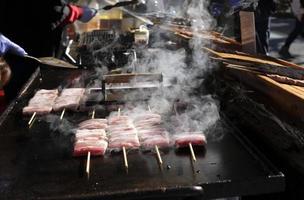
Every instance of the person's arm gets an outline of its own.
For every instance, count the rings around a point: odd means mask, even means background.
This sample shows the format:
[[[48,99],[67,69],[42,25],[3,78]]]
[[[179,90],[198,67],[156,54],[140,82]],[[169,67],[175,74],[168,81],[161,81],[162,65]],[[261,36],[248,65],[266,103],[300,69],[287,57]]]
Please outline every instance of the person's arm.
[[[15,43],[10,40],[2,34],[0,32],[0,56],[3,56],[8,53],[13,54],[20,56],[24,56],[26,54],[25,50]]]
[[[64,0],[53,0],[49,6],[50,13],[48,14],[52,16],[52,29],[56,29],[58,27],[63,26],[67,24],[75,22],[77,20],[81,21],[85,23],[89,21],[97,14],[98,10],[84,6],[80,6],[69,4]]]

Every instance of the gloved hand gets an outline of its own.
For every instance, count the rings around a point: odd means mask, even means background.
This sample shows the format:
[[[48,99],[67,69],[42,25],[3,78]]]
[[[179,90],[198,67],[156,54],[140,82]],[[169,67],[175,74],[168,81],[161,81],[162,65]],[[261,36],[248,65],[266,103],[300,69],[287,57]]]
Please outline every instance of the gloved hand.
[[[98,12],[98,10],[93,8],[85,7],[86,6],[82,7],[81,6],[82,11],[82,15],[80,16],[79,21],[84,22],[82,23],[86,23],[90,21]]]
[[[11,41],[3,35],[0,32],[0,56],[2,56],[8,53],[14,54],[20,56],[24,56],[26,54],[25,50],[18,45]]]

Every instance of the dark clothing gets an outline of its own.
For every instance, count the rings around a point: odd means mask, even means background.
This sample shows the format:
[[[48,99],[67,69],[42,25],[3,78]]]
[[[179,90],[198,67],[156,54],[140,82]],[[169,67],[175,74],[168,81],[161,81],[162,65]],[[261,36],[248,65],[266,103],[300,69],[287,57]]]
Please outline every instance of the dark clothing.
[[[258,5],[255,11],[255,24],[257,36],[256,35],[257,47],[257,52],[263,54],[267,54],[269,49],[270,26],[270,20],[269,18],[272,12],[274,12],[276,7],[275,2],[272,0],[259,0]]]
[[[68,16],[70,11],[65,0],[20,0],[16,1],[12,0],[0,0],[0,32],[25,49],[28,54],[33,56],[40,57],[53,56],[60,43],[62,30],[64,28],[61,25]],[[23,59],[13,58],[11,59],[7,59],[12,71],[12,77],[10,83],[4,87],[6,97],[9,101],[13,99],[24,84],[35,70],[37,65],[30,63],[26,63]]]
[[[51,56],[58,45],[61,38],[62,27],[59,26],[69,14],[69,9],[66,2],[63,0],[28,0],[24,1],[4,0],[0,0],[0,6],[1,10],[0,15],[0,32],[2,33],[13,41],[21,46],[31,55],[39,57],[47,56]]]
[[[304,9],[304,0],[300,0],[301,7],[303,7]]]
[[[304,23],[302,19],[302,22],[300,21],[296,18],[295,26],[291,33],[288,36],[285,42],[284,47],[287,47],[287,50],[294,41],[297,37],[297,36],[301,34],[303,29]]]
[[[269,45],[270,29],[270,25],[269,21],[270,21],[269,17],[262,19],[256,21],[255,23],[256,29],[256,35],[257,51],[258,53],[266,55],[268,53],[269,49]]]

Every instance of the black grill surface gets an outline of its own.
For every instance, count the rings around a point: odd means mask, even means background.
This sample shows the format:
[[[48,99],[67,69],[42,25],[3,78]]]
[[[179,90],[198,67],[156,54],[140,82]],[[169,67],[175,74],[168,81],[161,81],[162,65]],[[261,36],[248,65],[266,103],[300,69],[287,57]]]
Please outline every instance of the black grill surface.
[[[207,199],[232,196],[251,195],[279,192],[284,190],[284,175],[280,172],[251,145],[235,128],[231,127],[227,121],[222,119],[225,133],[223,138],[217,141],[209,140],[206,148],[199,148],[195,149],[198,159],[195,163],[191,162],[189,151],[178,151],[171,149],[161,152],[164,163],[163,168],[160,168],[154,153],[146,153],[139,151],[128,152],[129,170],[124,170],[122,154],[118,153],[112,154],[108,153],[103,157],[91,158],[91,171],[89,179],[85,176],[85,158],[74,158],[70,155],[73,148],[72,135],[60,133],[50,128],[54,123],[47,122],[40,117],[31,128],[27,127],[28,118],[21,115],[22,107],[27,104],[28,100],[37,88],[55,89],[59,84],[68,85],[76,77],[87,72],[79,70],[47,69],[41,69],[41,76],[37,73],[29,81],[22,94],[2,115],[0,119],[0,193],[1,199],[108,199],[160,198],[177,197],[200,196]],[[71,123],[88,118],[88,113],[67,113],[65,118]],[[107,113],[96,113],[101,117],[105,117]],[[53,114],[55,119],[60,114]],[[66,120],[64,123],[69,124]]]

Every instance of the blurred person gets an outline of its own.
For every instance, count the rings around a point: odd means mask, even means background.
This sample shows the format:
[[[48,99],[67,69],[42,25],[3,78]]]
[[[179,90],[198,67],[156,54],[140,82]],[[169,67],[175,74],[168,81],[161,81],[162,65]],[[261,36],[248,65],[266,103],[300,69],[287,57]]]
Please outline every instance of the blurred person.
[[[91,20],[95,16],[98,11],[94,9],[84,6],[78,6],[70,4],[63,0],[28,0],[24,1],[2,0],[0,2],[0,32],[12,41],[24,48],[28,54],[37,57],[55,56],[60,45],[61,37],[65,25],[72,23],[77,20],[85,23]],[[28,80],[30,76],[35,70],[37,66],[26,62],[22,57],[22,55],[14,56],[10,46],[6,49],[10,49],[3,54],[10,67],[12,77],[8,84],[4,86],[6,99],[10,100],[14,98],[23,84]],[[8,45],[12,43],[3,42],[3,44]]]
[[[270,27],[270,15],[275,11],[276,7],[274,0],[259,0],[256,8],[254,12],[255,16],[256,39],[257,43],[257,53],[263,54],[267,55],[269,51],[269,47]]]
[[[297,37],[297,36],[301,34],[303,29],[304,21],[303,14],[304,16],[304,0],[291,0],[291,8],[294,15],[296,19],[294,20],[296,20],[294,29],[290,32],[284,44],[281,48],[279,52],[279,55],[286,59],[295,57],[290,54],[289,49],[291,45]]]
[[[275,10],[276,5],[274,0],[245,1],[240,0],[212,0],[210,5],[210,10],[212,15],[217,19],[219,24],[223,25],[231,32],[233,32],[233,34],[237,40],[240,40],[240,26],[239,11],[245,11],[254,12],[255,17],[256,37],[257,53],[263,54],[267,54],[269,47],[270,25],[270,16]],[[231,26],[232,23],[235,26]]]
[[[11,75],[11,71],[9,66],[4,59],[3,56],[9,53],[10,54],[14,54],[20,56],[24,56],[26,53],[23,48],[13,42],[0,33],[0,113],[2,113],[4,111],[6,103],[3,92],[2,88],[9,82]]]
[[[77,20],[84,22],[87,22],[95,16],[98,11],[84,6],[82,7],[69,4],[64,0],[43,0],[45,1],[35,0],[18,1],[8,0],[0,0],[0,32],[25,49],[30,55],[38,57],[50,56],[54,56],[58,48],[61,39],[61,35],[65,25],[72,23]]]

